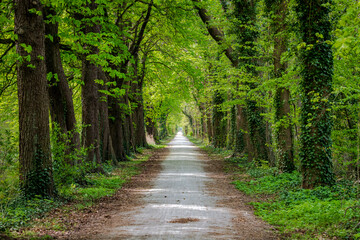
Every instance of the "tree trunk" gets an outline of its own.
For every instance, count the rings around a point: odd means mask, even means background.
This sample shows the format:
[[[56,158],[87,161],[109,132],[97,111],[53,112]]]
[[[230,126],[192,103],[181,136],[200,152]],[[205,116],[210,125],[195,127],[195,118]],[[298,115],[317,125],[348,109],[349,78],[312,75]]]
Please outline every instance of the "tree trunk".
[[[115,156],[117,162],[123,161],[126,159],[126,155],[124,145],[124,139],[125,141],[123,130],[123,119],[121,113],[121,109],[119,105],[119,99],[112,96],[108,96],[109,106],[109,123],[111,138],[112,139]]]
[[[276,90],[275,103],[275,119],[277,122],[281,121],[276,130],[275,131],[276,135],[277,147],[277,154],[278,166],[281,172],[291,172],[295,170],[294,160],[293,145],[293,139],[292,126],[290,122],[290,106],[289,102],[290,96],[290,90],[281,87]]]
[[[149,137],[153,139],[156,144],[160,144],[159,143],[158,131],[157,130],[155,121],[149,117],[147,117],[146,120],[146,131]]]
[[[145,55],[141,61],[142,65],[141,73],[139,70],[139,59],[140,58],[136,57],[136,61],[135,78],[137,80],[131,83],[132,87],[131,86],[132,92],[132,99],[136,106],[133,110],[132,118],[134,122],[134,131],[135,143],[135,147],[146,147],[147,145],[146,137],[145,132],[144,107],[143,94],[143,83],[145,76],[145,72],[146,62],[147,56]]]
[[[123,121],[124,141],[125,153],[128,155],[130,155],[134,145],[132,133],[133,132],[132,129],[133,129],[131,125],[132,125],[131,114],[131,107],[129,106],[128,91],[127,91],[125,95],[122,98],[122,103],[125,109],[123,109],[122,114],[124,121]]]
[[[254,157],[254,148],[251,141],[249,132],[248,127],[248,125],[246,113],[244,107],[240,105],[236,105],[236,111],[237,115],[236,120],[236,136],[235,143],[234,155],[240,154],[242,157],[247,156],[248,161],[252,161]]]
[[[69,154],[79,147],[80,143],[79,139],[79,135],[76,131],[76,124],[75,113],[73,104],[72,93],[69,87],[62,65],[60,53],[60,39],[58,35],[58,23],[52,23],[50,22],[45,24],[45,34],[53,37],[50,39],[49,37],[45,39],[45,50],[46,68],[47,74],[51,74],[50,85],[48,90],[50,101],[50,112],[52,121],[59,126],[62,134],[69,134],[70,138],[70,142],[68,142],[64,138],[63,141],[66,141],[69,148],[68,148],[66,153]],[[56,12],[50,8],[44,8],[44,14],[46,18],[49,15],[55,16]],[[69,162],[70,164],[74,164],[73,162]]]
[[[20,133],[19,140],[20,183],[23,194],[28,198],[38,195],[46,197],[53,196],[55,192],[52,171],[52,164],[50,148],[49,119],[49,102],[46,73],[45,56],[45,25],[42,16],[35,13],[31,13],[31,9],[42,12],[43,6],[39,0],[15,0],[15,32],[18,36],[17,47],[17,53],[23,58],[18,63],[17,73],[18,81],[19,117],[19,129]]]
[[[163,139],[168,136],[168,132],[167,125],[166,126],[167,121],[168,113],[162,113],[159,120],[159,124],[160,126],[159,125],[160,130],[159,137],[160,140]]]
[[[97,163],[101,163],[100,146],[99,123],[99,105],[98,84],[94,81],[98,79],[98,68],[95,63],[87,59],[88,55],[84,54],[82,61],[82,79],[83,83],[82,88],[82,121],[85,126],[83,133],[82,143],[84,147],[89,149],[87,157],[87,161],[93,161]],[[100,28],[98,25],[91,23],[85,23],[83,28],[83,32],[85,35],[93,33],[100,33]],[[98,54],[98,48],[88,44],[84,44],[84,48],[89,49],[89,54]],[[97,6],[96,5],[94,0],[86,5],[90,10],[95,10]],[[88,19],[90,19],[94,16],[87,16]]]
[[[99,127],[100,131],[100,147],[101,157],[103,161],[108,160],[112,160],[114,164],[117,164],[117,161],[112,139],[111,135],[110,134],[109,115],[108,106],[108,95],[99,92],[99,119],[100,123]],[[99,90],[107,91],[109,89],[108,88],[106,84],[108,82],[107,78],[105,74],[100,67],[99,69],[98,67],[98,79],[103,80],[104,84],[99,84],[98,86]]]
[[[204,103],[200,103],[199,105],[199,109],[201,116],[201,123],[200,121],[201,129],[201,136],[202,140],[206,140],[205,139],[207,135],[207,128],[206,115],[206,111]]]
[[[279,168],[281,172],[290,172],[295,171],[293,147],[293,139],[292,126],[290,118],[290,93],[289,89],[281,86],[277,86],[274,98],[276,127],[275,131],[275,138],[277,147],[276,152],[276,156]],[[288,0],[280,0],[276,2],[270,1],[267,2],[267,7],[269,12],[275,12],[272,25],[272,29],[274,37],[274,51],[273,55],[274,67],[274,74],[275,78],[281,78],[287,67],[287,63],[281,63],[281,55],[287,51],[288,40],[285,32],[287,28],[286,18],[288,13]]]
[[[147,145],[146,137],[145,132],[144,110],[144,106],[142,92],[142,86],[140,87],[139,85],[139,91],[137,96],[136,97],[137,106],[134,110],[134,114],[133,117],[135,124],[135,132],[136,146],[139,147],[146,147]]]
[[[216,90],[214,94],[214,99],[213,120],[213,127],[214,131],[213,142],[214,147],[219,148],[227,147],[226,146],[226,138],[227,134],[226,133],[226,129],[227,121],[226,121],[224,112],[221,109],[221,105],[224,101],[223,97],[220,92]]]
[[[300,27],[300,32],[302,39],[308,46],[301,51],[302,67],[302,79],[300,83],[301,89],[302,104],[301,113],[301,133],[300,138],[301,142],[300,157],[302,166],[301,169],[303,177],[303,188],[313,188],[320,185],[330,185],[335,182],[332,164],[331,141],[332,119],[332,115],[330,111],[330,105],[332,90],[333,58],[331,46],[327,41],[331,40],[330,32],[331,30],[331,25],[329,17],[329,7],[325,4],[330,2],[326,0],[298,0],[297,12],[299,17]]]
[[[126,147],[127,145],[127,140],[125,131],[124,126],[125,118],[124,114],[125,110],[123,106],[124,102],[124,96],[108,96],[108,102],[109,110],[108,108],[109,120],[109,124],[111,137],[113,144],[113,148],[115,153],[115,157],[118,162],[126,160],[126,156],[129,152]],[[115,77],[115,79],[111,79],[109,75],[108,77],[111,82],[116,82],[116,86],[109,87],[109,92],[116,90],[112,88],[117,88],[122,89],[124,82],[124,78]],[[127,66],[123,64],[123,65],[119,66],[117,70],[127,76]],[[117,66],[113,66],[114,70]]]
[[[240,46],[236,52],[236,55],[245,58],[240,60],[237,67],[241,67],[245,68],[248,75],[255,78],[260,73],[255,69],[258,64],[257,59],[257,55],[258,55],[255,44],[258,34],[256,30],[256,4],[254,0],[250,1],[246,0],[236,1],[234,0],[234,17],[238,20],[234,23],[236,28],[237,42]],[[252,100],[248,95],[245,100],[245,106],[243,110],[241,105],[238,108],[238,114],[241,114],[240,118],[243,126],[239,125],[241,131],[237,133],[238,138],[237,142],[244,142],[244,152],[248,155],[249,161],[254,159],[259,162],[261,160],[267,161],[269,159],[268,154],[268,148],[266,144],[266,125],[262,114],[264,110],[258,107],[256,101]],[[246,84],[249,89],[256,89],[256,83],[250,82],[237,84]]]
[[[207,127],[207,135],[209,143],[212,143],[213,141],[213,127],[211,114],[210,107],[208,111],[207,109],[206,117]]]

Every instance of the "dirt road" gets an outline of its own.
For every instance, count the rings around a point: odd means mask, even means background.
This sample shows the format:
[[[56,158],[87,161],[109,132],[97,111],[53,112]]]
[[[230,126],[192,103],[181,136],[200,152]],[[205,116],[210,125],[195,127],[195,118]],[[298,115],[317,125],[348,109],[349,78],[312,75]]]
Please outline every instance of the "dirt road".
[[[218,164],[209,159],[195,146],[187,140],[180,132],[169,145],[170,152],[161,163],[162,170],[153,180],[149,189],[136,188],[129,191],[141,198],[143,203],[128,211],[114,212],[110,222],[107,226],[102,226],[100,231],[90,238],[95,239],[250,239],[275,239],[269,226],[255,218],[250,208],[243,203],[243,195],[234,189],[222,172],[218,170]]]

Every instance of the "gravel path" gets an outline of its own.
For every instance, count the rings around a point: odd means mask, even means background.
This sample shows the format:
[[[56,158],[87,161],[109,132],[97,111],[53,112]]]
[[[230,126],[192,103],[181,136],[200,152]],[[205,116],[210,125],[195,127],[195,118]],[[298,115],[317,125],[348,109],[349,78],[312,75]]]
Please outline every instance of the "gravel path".
[[[236,190],[226,182],[220,181],[223,177],[210,172],[208,165],[210,161],[189,140],[179,133],[169,145],[169,153],[161,163],[162,170],[153,181],[149,189],[132,189],[134,193],[141,196],[143,204],[127,211],[118,213],[112,217],[112,223],[92,239],[252,239],[274,239],[269,226],[254,217],[249,208],[242,203],[239,210],[238,204],[234,205],[233,201],[243,201],[236,194]]]

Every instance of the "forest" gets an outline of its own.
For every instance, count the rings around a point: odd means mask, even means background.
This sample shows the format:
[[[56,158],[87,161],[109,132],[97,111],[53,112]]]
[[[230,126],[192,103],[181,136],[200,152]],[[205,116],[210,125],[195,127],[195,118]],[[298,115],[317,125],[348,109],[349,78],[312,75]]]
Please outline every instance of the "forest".
[[[159,148],[165,139],[181,131],[210,154],[223,158],[235,173],[234,187],[256,199],[251,204],[259,217],[275,227],[283,239],[360,239],[360,35],[360,2],[356,0],[75,0],[1,0],[0,5],[0,233],[10,235],[28,224],[34,216],[40,216],[74,198],[85,198],[97,194],[101,197],[121,186],[123,179],[113,179],[114,189],[103,188],[94,193],[85,187],[95,184],[118,168],[135,175],[132,163],[135,156],[149,148]]]

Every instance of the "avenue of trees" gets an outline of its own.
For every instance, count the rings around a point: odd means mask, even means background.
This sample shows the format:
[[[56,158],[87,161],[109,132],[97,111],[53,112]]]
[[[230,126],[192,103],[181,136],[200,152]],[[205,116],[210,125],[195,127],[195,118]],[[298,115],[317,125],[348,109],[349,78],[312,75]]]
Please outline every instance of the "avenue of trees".
[[[177,131],[183,125],[185,133],[200,138],[218,148],[233,149],[233,156],[261,165],[275,166],[283,173],[299,170],[302,174],[303,188],[334,184],[337,178],[360,179],[360,106],[359,102],[360,60],[360,3],[355,0],[100,0],[55,1],[39,0],[2,0],[0,4],[0,170],[4,190],[11,183],[5,179],[15,175],[19,178],[19,187],[26,198],[56,196],[58,185],[73,173],[69,169],[75,168],[79,171],[102,171],[103,164],[118,164],[136,151]]]

